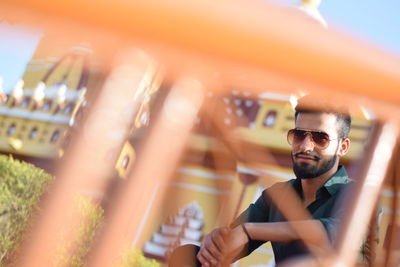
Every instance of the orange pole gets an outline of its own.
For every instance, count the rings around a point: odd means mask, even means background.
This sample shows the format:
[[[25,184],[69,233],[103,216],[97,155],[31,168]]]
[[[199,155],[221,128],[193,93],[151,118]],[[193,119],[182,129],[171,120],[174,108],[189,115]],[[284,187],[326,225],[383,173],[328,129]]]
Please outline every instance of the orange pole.
[[[272,70],[294,78],[324,86],[328,85],[341,92],[348,92],[392,103],[400,103],[400,95],[398,91],[400,84],[400,64],[399,57],[388,53],[334,30],[325,30],[300,12],[257,1],[227,1],[181,0],[147,0],[125,1],[91,0],[84,1],[74,0],[3,0],[3,7],[10,10],[7,14],[15,19],[49,26],[45,21],[52,20],[52,25],[65,19],[125,36],[135,37],[148,42],[155,42],[181,50],[192,51],[209,57],[221,59],[267,70]],[[42,16],[45,20],[39,18],[29,19],[30,11]]]
[[[106,222],[105,229],[98,242],[89,261],[89,266],[115,266],[119,262],[121,254],[133,244],[138,241],[150,210],[160,208],[161,202],[165,194],[165,188],[185,146],[185,141],[189,136],[190,131],[203,101],[203,86],[194,78],[180,78],[173,86],[167,98],[160,115],[152,130],[140,157],[137,162],[132,173],[128,179],[127,184],[117,192],[115,200],[111,204],[113,208]]]
[[[57,178],[46,200],[42,203],[41,214],[30,232],[30,238],[24,242],[21,252],[21,256],[18,260],[18,266],[53,266],[60,255],[59,250],[73,243],[81,217],[77,212],[76,197],[91,192],[102,197],[110,181],[117,154],[109,158],[111,152],[120,149],[125,138],[133,117],[134,111],[138,106],[134,104],[136,90],[146,85],[146,74],[152,66],[148,57],[140,50],[134,50],[123,53],[121,57],[116,59],[113,70],[106,82],[85,122],[82,130],[69,151],[58,171]]]

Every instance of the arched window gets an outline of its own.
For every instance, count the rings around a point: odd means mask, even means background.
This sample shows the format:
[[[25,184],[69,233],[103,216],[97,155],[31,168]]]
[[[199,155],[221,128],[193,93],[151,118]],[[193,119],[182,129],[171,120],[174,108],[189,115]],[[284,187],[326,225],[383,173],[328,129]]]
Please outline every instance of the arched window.
[[[121,163],[122,168],[126,170],[129,164],[130,160],[130,159],[129,155],[125,155],[122,160]]]
[[[41,109],[43,110],[41,111],[49,111],[51,108],[52,104],[52,100],[47,100],[43,105]]]
[[[28,107],[31,99],[28,95],[27,97],[24,97],[24,98],[20,104],[20,107],[24,108]]]
[[[277,112],[275,111],[269,111],[265,117],[263,123],[264,126],[270,128],[274,126],[276,122],[277,114]]]
[[[16,132],[16,127],[15,123],[13,123],[8,127],[7,131],[7,135],[11,136],[12,135]]]
[[[29,136],[30,139],[34,139],[36,138],[38,134],[38,130],[37,127],[35,127],[30,131]]]
[[[66,105],[63,110],[64,115],[68,115],[71,114],[72,110],[73,111],[75,105],[74,103],[70,103]]]
[[[60,136],[60,129],[59,131],[58,129],[54,131],[50,139],[51,144],[52,143],[55,143],[59,140]]]

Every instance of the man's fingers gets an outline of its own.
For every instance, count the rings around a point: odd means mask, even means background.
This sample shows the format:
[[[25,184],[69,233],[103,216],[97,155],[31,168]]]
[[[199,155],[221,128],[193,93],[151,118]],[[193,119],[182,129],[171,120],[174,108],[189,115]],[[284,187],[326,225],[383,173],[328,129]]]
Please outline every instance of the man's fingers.
[[[208,267],[209,265],[209,264],[206,259],[202,256],[200,252],[199,252],[196,257],[197,257],[198,261],[199,260],[202,265],[203,266],[204,266]]]
[[[197,257],[201,263],[205,266],[217,265],[218,261],[217,260],[205,247],[201,248],[197,256]]]
[[[230,229],[226,227],[224,227],[220,229],[222,235],[226,236],[230,233]]]
[[[217,266],[224,258],[224,254],[226,247],[224,239],[230,234],[230,229],[225,227],[223,228],[216,229],[206,236],[204,240],[201,248],[197,256],[198,260],[205,266]]]
[[[218,258],[222,257],[222,253],[224,253],[225,249],[225,243],[222,235],[217,232],[213,232],[213,235],[212,233],[211,238],[216,247],[217,250],[218,248]]]
[[[223,255],[222,256],[221,250],[222,250],[220,246],[217,244],[216,243],[213,237],[212,238],[212,242],[210,242],[208,246],[206,248],[211,255],[216,259],[219,260],[221,260]]]

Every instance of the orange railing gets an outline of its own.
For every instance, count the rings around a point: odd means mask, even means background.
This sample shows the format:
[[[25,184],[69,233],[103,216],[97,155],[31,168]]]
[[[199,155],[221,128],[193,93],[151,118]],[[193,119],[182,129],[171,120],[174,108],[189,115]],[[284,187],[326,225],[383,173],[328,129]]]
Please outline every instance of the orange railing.
[[[133,95],[128,88],[146,86],[146,74],[155,62],[163,66],[175,82],[144,146],[143,153],[124,187],[119,189],[112,201],[113,210],[107,217],[105,228],[98,240],[88,261],[90,266],[113,266],[122,249],[137,239],[144,224],[149,207],[160,207],[166,184],[183,151],[185,142],[207,92],[223,93],[226,84],[249,88],[255,92],[260,92],[267,87],[287,95],[302,87],[317,94],[329,94],[333,101],[340,101],[350,107],[357,105],[372,108],[377,116],[377,128],[369,155],[363,162],[361,185],[349,200],[349,214],[343,226],[338,251],[320,260],[318,264],[351,266],[355,263],[359,244],[365,232],[392,156],[399,135],[400,71],[400,58],[333,30],[326,30],[295,10],[289,10],[270,4],[257,2],[180,0],[168,1],[109,1],[89,0],[85,1],[5,0],[0,5],[9,20],[65,32],[72,38],[89,38],[110,64],[109,76],[85,121],[85,127],[72,145],[63,165],[59,168],[56,182],[43,205],[43,213],[34,225],[31,238],[21,249],[20,266],[50,266],[56,254],[54,243],[58,232],[73,233],[76,221],[67,221],[67,214],[71,213],[74,193],[95,190],[106,194],[111,166],[105,164],[103,156],[110,148],[121,146],[122,139],[109,138],[108,134],[110,127],[123,137],[127,135],[130,123],[129,118],[115,121]],[[119,40],[111,44],[106,41],[111,37]],[[212,77],[212,72],[219,72],[218,78]],[[130,49],[134,46],[145,50]],[[116,48],[121,52],[115,57]]]

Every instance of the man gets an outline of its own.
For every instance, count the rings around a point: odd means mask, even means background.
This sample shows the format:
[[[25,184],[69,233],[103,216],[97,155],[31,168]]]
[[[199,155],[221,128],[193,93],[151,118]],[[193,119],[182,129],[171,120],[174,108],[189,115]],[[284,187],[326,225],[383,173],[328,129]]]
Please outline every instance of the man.
[[[287,138],[292,148],[291,154],[294,172],[297,178],[284,183],[278,183],[265,190],[255,203],[249,206],[230,227],[223,227],[214,230],[205,237],[200,249],[188,246],[176,250],[172,256],[170,266],[186,266],[190,262],[197,265],[210,266],[223,266],[249,254],[263,243],[267,241],[271,241],[277,264],[292,256],[306,254],[314,248],[329,247],[329,243],[335,242],[337,226],[340,221],[341,216],[334,207],[344,186],[351,182],[343,166],[339,166],[339,159],[347,153],[350,146],[349,133],[351,124],[351,120],[348,115],[329,110],[321,112],[301,103],[307,101],[307,97],[300,101],[296,108],[295,119],[295,128],[288,131]],[[289,203],[296,210],[307,210],[312,217],[307,217],[303,215],[293,218],[287,213],[283,213],[279,206]],[[186,262],[174,265],[177,258]],[[192,262],[194,252],[197,259],[196,263]],[[299,198],[292,198],[296,194]]]

